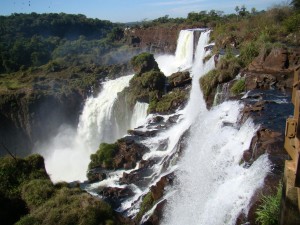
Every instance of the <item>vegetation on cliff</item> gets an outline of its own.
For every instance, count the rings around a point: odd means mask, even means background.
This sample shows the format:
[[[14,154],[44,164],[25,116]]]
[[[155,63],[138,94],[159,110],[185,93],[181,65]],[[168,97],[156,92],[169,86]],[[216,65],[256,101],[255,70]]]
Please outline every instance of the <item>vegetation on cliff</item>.
[[[4,157],[0,158],[0,197],[1,221],[5,224],[18,224],[18,225],[33,224],[118,224],[115,216],[110,206],[102,201],[94,198],[78,188],[68,188],[68,185],[60,184],[54,185],[46,172],[44,164],[44,159],[39,155],[32,155],[24,159],[20,158]]]
[[[287,5],[277,5],[267,11],[258,12],[256,11],[248,12],[246,8],[243,9],[243,13],[241,15],[241,9],[237,8],[237,16],[226,16],[215,25],[212,32],[211,39],[215,42],[214,53],[219,54],[221,49],[225,52],[225,56],[222,56],[217,64],[217,69],[201,78],[200,83],[206,100],[211,99],[214,94],[218,84],[227,82],[235,77],[239,72],[244,71],[255,58],[260,56],[262,61],[273,51],[277,49],[287,49],[288,52],[293,51],[294,47],[300,44],[299,40],[300,32],[299,26],[300,20],[300,12]]]

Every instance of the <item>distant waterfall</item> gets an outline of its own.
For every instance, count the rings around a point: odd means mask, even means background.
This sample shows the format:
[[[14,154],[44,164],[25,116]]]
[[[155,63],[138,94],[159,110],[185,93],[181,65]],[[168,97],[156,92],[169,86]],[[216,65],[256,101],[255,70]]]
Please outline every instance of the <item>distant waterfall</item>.
[[[183,70],[191,68],[191,67],[193,63],[194,40],[194,32],[191,30],[182,30],[179,35],[175,56],[175,62],[178,67],[179,70]]]
[[[39,152],[44,155],[46,168],[53,181],[67,181],[69,182],[77,180],[84,181],[86,178],[87,167],[90,160],[90,155],[96,151],[101,142],[114,142],[119,138],[126,134],[127,129],[131,128],[139,124],[147,115],[145,110],[147,103],[146,105],[139,103],[136,107],[135,113],[129,121],[125,121],[125,125],[122,124],[123,129],[119,129],[121,125],[117,123],[116,114],[114,111],[114,104],[118,96],[117,94],[130,84],[129,82],[134,75],[124,76],[114,80],[110,80],[104,83],[103,84],[102,90],[97,97],[91,97],[86,100],[84,108],[79,120],[77,131],[69,127],[62,126],[58,134],[51,140],[47,143],[43,143],[42,145],[36,146],[36,152]],[[121,116],[122,112],[117,115]]]
[[[175,55],[164,55],[156,56],[156,61],[157,61],[162,72],[167,76],[168,76],[178,71],[190,70],[193,64],[194,52],[194,31],[192,30],[182,30],[179,34]]]

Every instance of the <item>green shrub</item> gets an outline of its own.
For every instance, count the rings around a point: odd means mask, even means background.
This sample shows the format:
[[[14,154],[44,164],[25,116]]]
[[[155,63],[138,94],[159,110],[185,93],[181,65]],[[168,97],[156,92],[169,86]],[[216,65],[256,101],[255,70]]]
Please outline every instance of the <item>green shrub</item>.
[[[236,81],[235,82],[231,88],[230,91],[232,94],[237,95],[244,91],[245,87],[245,79],[243,78],[241,79],[240,79]]]
[[[286,19],[284,22],[284,26],[288,33],[289,32],[294,32],[298,30],[300,30],[300,13],[296,14],[296,13]]]
[[[256,211],[257,219],[256,217],[256,222],[262,225],[275,225],[279,223],[280,211],[280,205],[282,193],[282,185],[281,183],[277,189],[277,192],[273,195],[267,195],[262,197],[262,202],[261,204]]]
[[[115,154],[118,149],[118,145],[116,144],[101,143],[96,153],[91,155],[90,157],[91,161],[88,168],[91,169],[100,166],[102,166],[106,168],[111,168],[113,167],[112,160]]]
[[[211,93],[213,89],[217,86],[218,82],[218,72],[215,68],[214,70],[212,70],[200,78],[200,86],[204,96],[204,98],[207,98]]]
[[[115,220],[113,211],[109,205],[101,200],[94,198],[88,194],[77,188],[70,189],[68,188],[63,188],[58,190],[55,195],[43,204],[38,207],[27,216],[21,219],[18,225],[36,224],[59,225],[67,225],[72,224],[87,225],[110,224],[115,224],[111,222]]]
[[[145,72],[153,70],[159,71],[158,65],[154,58],[153,54],[152,54],[145,52],[135,56],[131,59],[131,63],[137,75],[140,75]]]
[[[24,199],[26,203],[29,207],[30,209],[34,209],[36,208],[47,201],[53,195],[55,190],[54,186],[50,180],[42,179],[35,179],[37,180],[32,180],[24,185],[23,184],[22,191],[22,199]]]
[[[167,112],[173,109],[172,108],[174,105],[175,107],[175,108],[183,103],[188,99],[188,95],[187,91],[181,90],[177,88],[175,89],[173,89],[172,92],[170,92],[163,96],[162,97],[158,102],[157,100],[155,107],[155,111],[153,111],[153,107],[149,105],[150,109],[149,107],[149,112]],[[150,111],[151,108],[152,111]]]
[[[247,66],[251,63],[254,58],[258,56],[259,52],[259,48],[255,42],[251,41],[250,42],[246,42],[241,46],[240,53],[240,58],[243,66]]]
[[[14,198],[20,196],[22,187],[23,184],[30,181],[32,179],[50,179],[45,169],[44,164],[44,159],[39,155],[34,155],[23,159],[20,158],[14,159],[11,157],[4,157],[0,158],[0,191],[7,197],[12,197]]]

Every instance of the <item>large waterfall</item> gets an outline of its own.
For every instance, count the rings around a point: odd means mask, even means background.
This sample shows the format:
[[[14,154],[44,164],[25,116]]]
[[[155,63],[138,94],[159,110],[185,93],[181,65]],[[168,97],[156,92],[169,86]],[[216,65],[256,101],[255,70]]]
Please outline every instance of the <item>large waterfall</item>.
[[[86,100],[82,113],[79,119],[79,123],[77,128],[75,131],[73,128],[62,125],[57,135],[47,143],[36,146],[36,151],[41,153],[44,155],[46,168],[53,181],[75,181],[77,180],[84,181],[86,178],[87,167],[90,159],[90,155],[96,151],[100,143],[105,142],[111,143],[126,134],[127,129],[132,128],[133,128],[142,122],[146,117],[147,104],[137,103],[137,105],[134,109],[132,120],[128,122],[126,129],[119,129],[119,125],[116,120],[114,110],[114,104],[117,98],[117,94],[129,85],[129,81],[134,75],[128,75],[117,79],[108,81],[103,83],[102,90],[97,97],[91,97]]]
[[[188,224],[204,224],[202,225],[234,224],[241,211],[247,213],[248,205],[252,196],[257,188],[261,186],[269,168],[267,157],[263,156],[258,160],[249,168],[245,168],[240,164],[243,152],[248,149],[252,138],[257,128],[249,119],[240,129],[236,125],[241,107],[238,102],[231,101],[225,102],[209,111],[206,110],[206,106],[199,87],[199,77],[212,68],[213,60],[208,61],[207,65],[203,64],[203,59],[205,55],[204,47],[208,44],[209,32],[203,32],[200,37],[193,66],[191,72],[193,80],[189,103],[184,110],[184,118],[191,127],[188,145],[183,156],[176,166],[175,174],[178,180],[173,192],[168,199],[167,208],[164,215],[163,224],[177,225]],[[182,129],[182,125],[178,124],[178,130]]]
[[[161,115],[162,120],[167,121],[172,117],[177,117],[176,122],[160,131],[155,135],[138,140],[150,149],[143,157],[144,161],[155,162],[141,177],[142,182],[126,185],[133,192],[131,196],[121,201],[117,210],[125,215],[132,217],[136,216],[141,204],[142,198],[149,190],[151,186],[156,184],[163,176],[175,173],[176,183],[168,189],[164,198],[167,202],[161,224],[179,225],[188,224],[213,225],[234,224],[241,211],[247,215],[250,200],[254,193],[263,183],[264,178],[269,170],[269,163],[266,156],[262,156],[249,167],[244,166],[241,160],[244,150],[248,150],[252,138],[257,128],[249,118],[241,127],[238,123],[239,115],[243,106],[237,101],[226,101],[208,111],[199,84],[199,78],[215,67],[214,56],[204,64],[203,60],[210,52],[205,50],[205,46],[209,44],[210,30],[197,29],[180,31],[176,54],[171,56],[155,56],[160,68],[167,76],[178,71],[189,70],[192,78],[192,85],[189,100],[184,109],[178,111],[171,115]],[[132,75],[105,82],[101,92],[97,97],[90,97],[86,102],[76,130],[66,127],[62,127],[61,131],[51,142],[39,147],[45,150],[46,166],[53,180],[63,180],[67,181],[84,180],[90,154],[95,152],[100,142],[113,142],[126,134],[126,130],[135,128],[143,132],[157,130],[150,122],[156,115],[147,115],[147,104],[137,103],[128,118],[128,112],[124,112],[125,124],[118,124],[114,110],[114,103],[118,97],[117,93],[121,91],[128,85]],[[130,171],[121,170],[111,171],[107,179],[90,185],[86,184],[81,186],[96,196],[100,189],[107,186],[121,188],[126,186],[119,181],[124,172],[133,172],[138,170],[138,166]],[[180,142],[184,136],[186,140],[186,145],[179,155]],[[154,208],[143,216],[142,222],[147,220]],[[195,41],[195,32],[201,32],[199,40]],[[122,112],[117,113],[121,116]]]

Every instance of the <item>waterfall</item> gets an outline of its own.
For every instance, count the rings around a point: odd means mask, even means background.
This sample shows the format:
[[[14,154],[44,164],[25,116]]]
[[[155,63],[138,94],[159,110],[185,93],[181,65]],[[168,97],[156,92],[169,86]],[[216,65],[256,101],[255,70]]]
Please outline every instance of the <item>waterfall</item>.
[[[256,189],[263,185],[263,181],[270,168],[266,156],[261,157],[249,168],[244,168],[240,162],[242,157],[243,151],[248,149],[252,138],[257,128],[250,119],[240,128],[237,127],[237,122],[242,105],[235,101],[225,102],[209,111],[206,108],[202,93],[199,86],[199,78],[214,67],[213,57],[205,64],[203,64],[203,59],[208,52],[205,52],[204,47],[208,43],[209,37],[209,31],[206,32],[202,32],[199,40],[191,73],[193,79],[189,102],[182,112],[184,120],[169,131],[168,135],[170,139],[170,150],[174,147],[183,131],[190,127],[190,135],[187,147],[182,157],[175,167],[175,172],[177,179],[173,194],[169,197],[162,224],[178,225],[187,224],[198,224],[213,225],[234,224],[237,218],[241,212],[247,213],[250,200]]]
[[[76,130],[70,127],[62,126],[61,127],[57,135],[47,143],[40,144],[35,147],[35,152],[40,152],[45,158],[46,169],[54,182],[61,181],[65,181],[69,182],[77,180],[84,181],[86,178],[87,167],[90,160],[90,155],[96,151],[101,142],[113,142],[124,135],[131,125],[136,126],[146,117],[145,104],[137,104],[135,112],[132,119],[127,124],[127,129],[121,130],[119,129],[119,125],[116,121],[114,110],[114,104],[118,96],[118,92],[122,91],[128,84],[133,75],[127,75],[114,80],[110,80],[103,83],[102,90],[97,97],[91,97],[86,100],[82,113],[79,119],[79,123]]]
[[[191,68],[193,64],[194,52],[194,31],[192,30],[182,30],[179,34],[176,51],[174,56],[172,55],[164,55],[156,56],[156,60],[162,72],[167,76],[168,76],[178,71],[182,71],[187,70]]]
[[[120,133],[116,119],[113,113],[113,109],[114,103],[117,98],[117,94],[129,85],[129,81],[134,75],[130,75],[128,76],[120,77],[119,79],[108,81],[103,85],[103,89],[99,95],[96,98],[92,97],[87,100],[80,118],[77,131],[82,140],[84,140],[92,149],[96,149],[100,142],[106,142],[110,143],[115,141],[118,138],[126,134],[127,133]]]
[[[179,68],[179,70],[183,70],[188,69],[192,66],[193,61],[194,41],[194,32],[191,30],[182,30],[179,35],[176,51],[175,56],[175,62],[176,64]]]
[[[145,103],[137,102],[134,107],[132,116],[131,121],[130,128],[132,129],[142,125],[145,121],[146,116],[147,118],[147,113],[148,105],[150,104]]]

